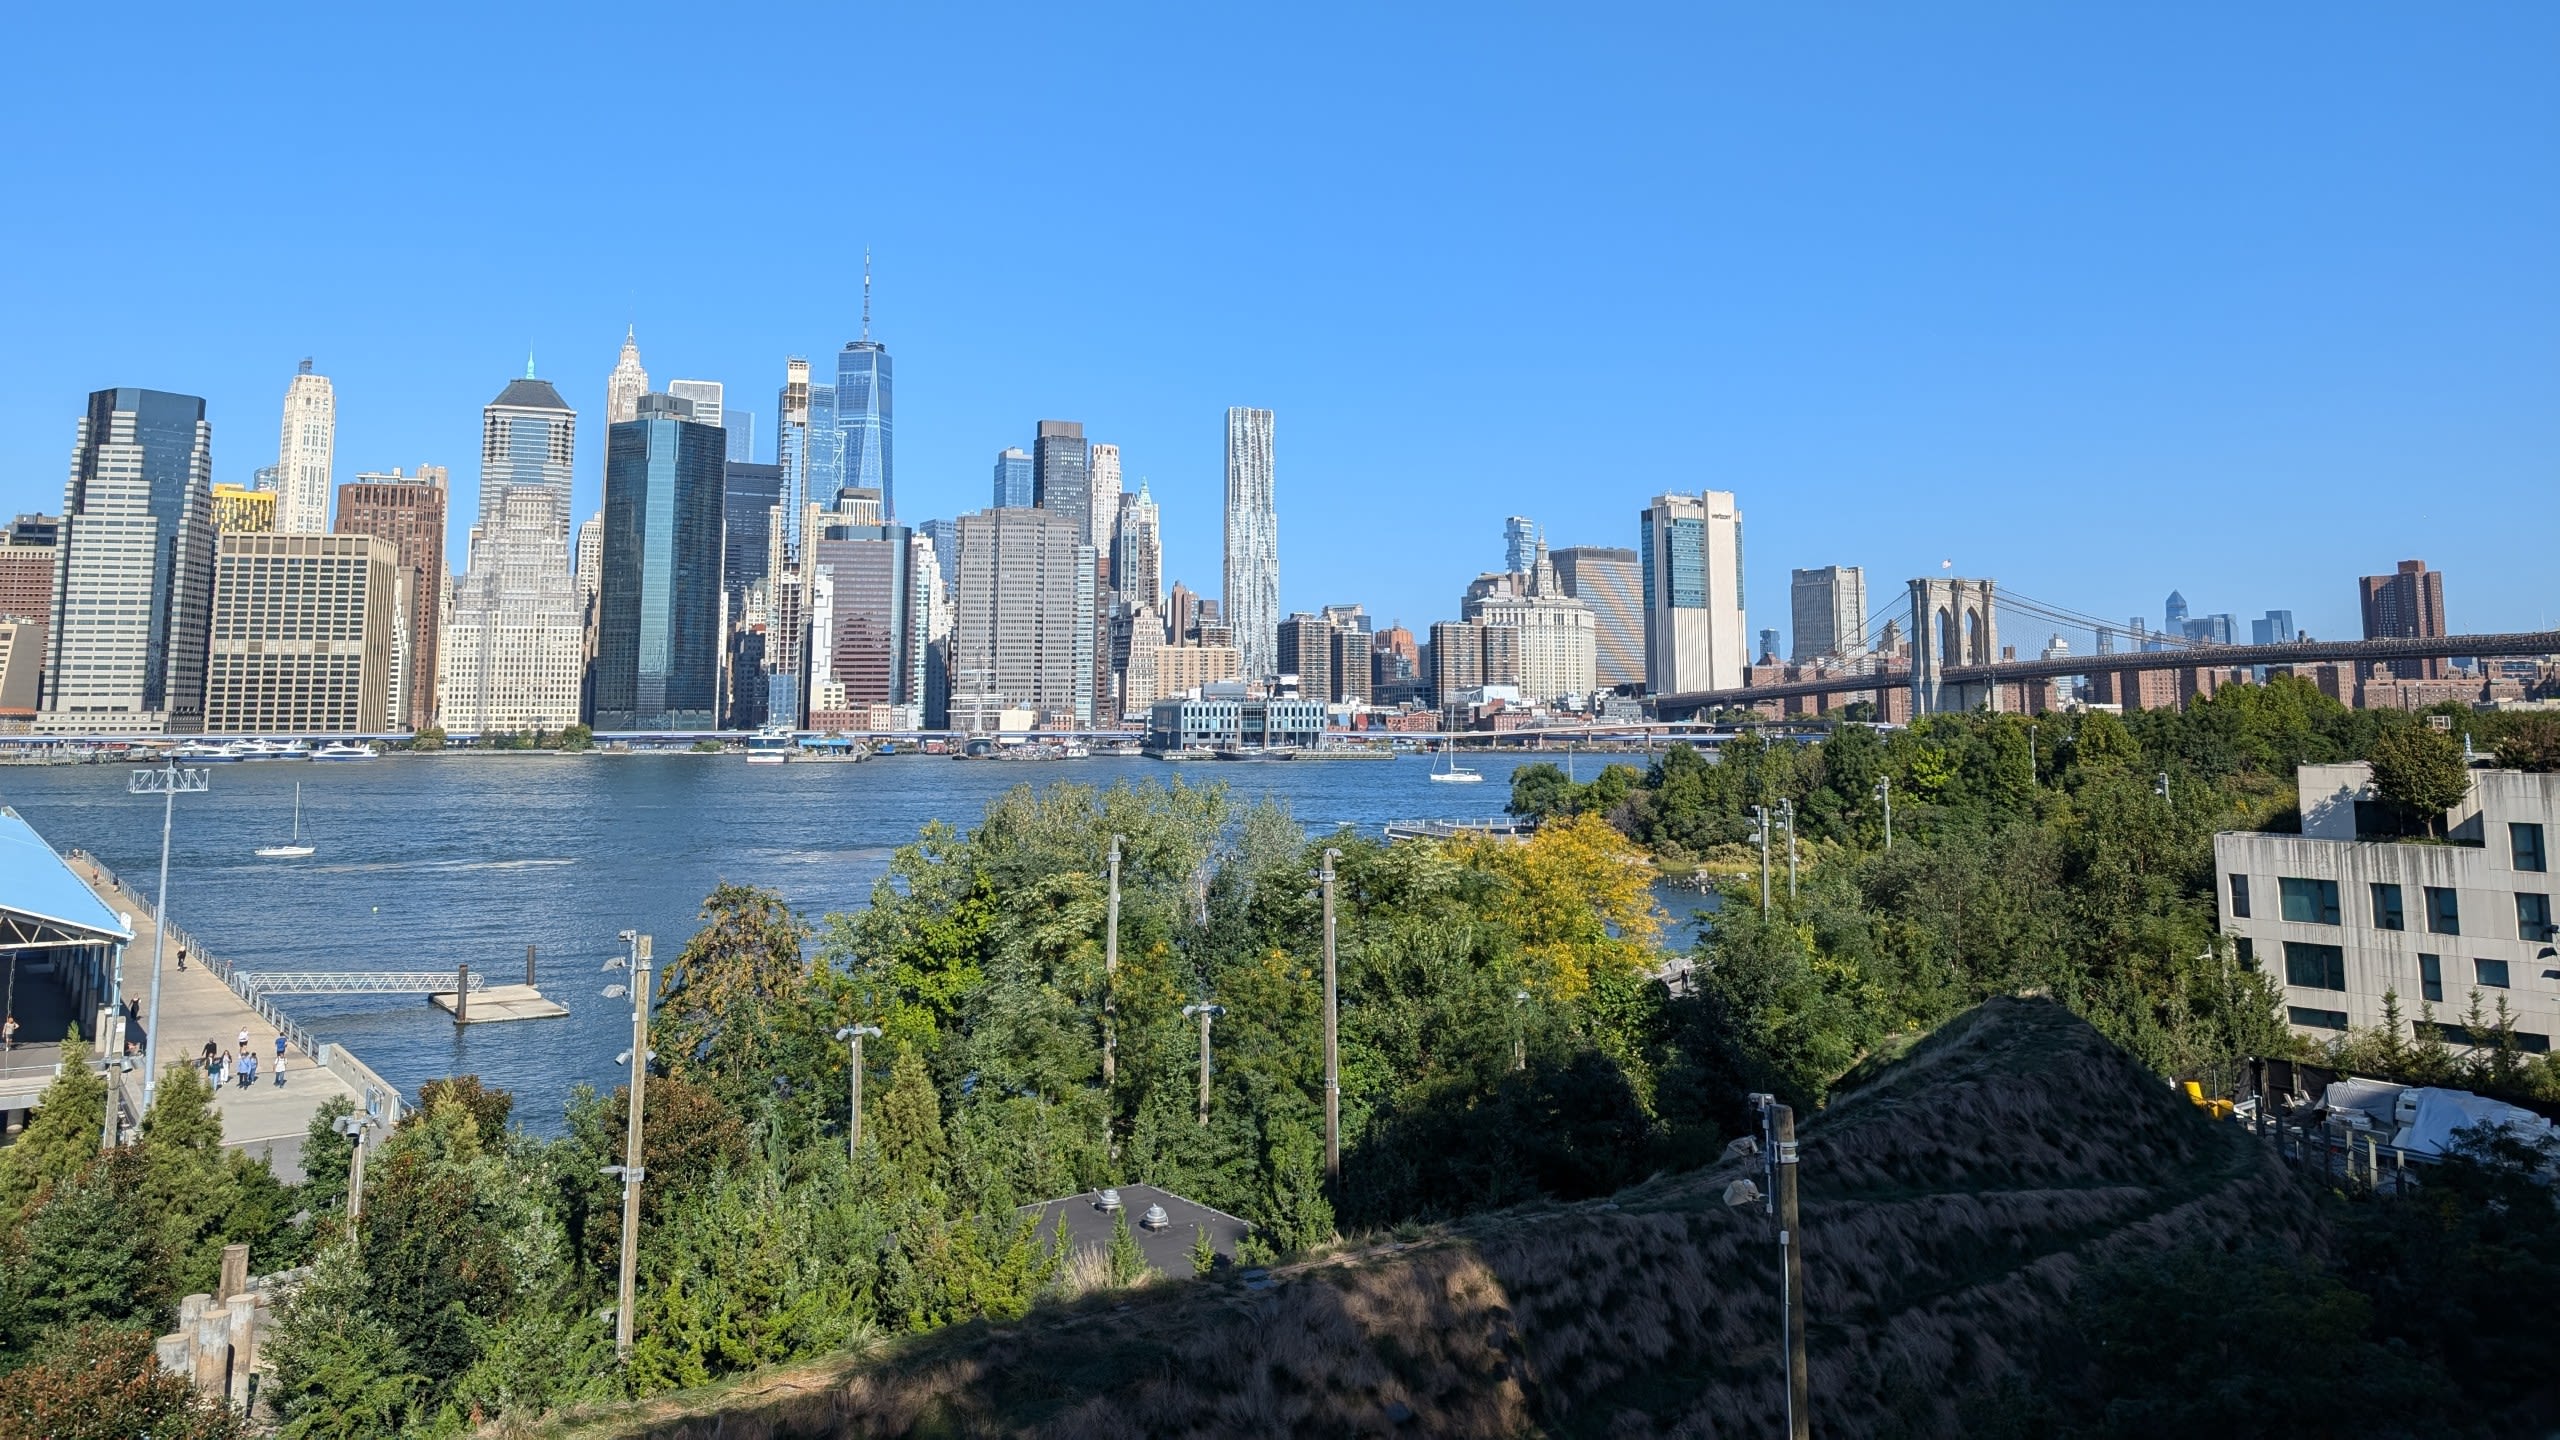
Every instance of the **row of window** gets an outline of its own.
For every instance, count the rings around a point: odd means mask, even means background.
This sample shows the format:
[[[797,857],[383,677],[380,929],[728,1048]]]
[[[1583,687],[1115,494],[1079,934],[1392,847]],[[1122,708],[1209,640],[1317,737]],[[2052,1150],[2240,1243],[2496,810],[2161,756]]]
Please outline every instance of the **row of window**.
[[[2342,925],[2340,887],[2335,880],[2280,877],[2280,912],[2286,922],[2335,926]],[[2542,892],[2514,892],[2519,939],[2547,943],[2555,938],[2549,894]],[[2428,934],[2461,935],[2459,891],[2451,887],[2421,886]],[[2383,931],[2405,931],[2407,926],[2402,885],[2376,881],[2368,886],[2372,927]],[[2252,916],[2249,877],[2242,873],[2230,876],[2232,913],[2240,919]]]
[[[2492,1044],[2491,1036],[2475,1037],[2466,1025],[2413,1019],[2410,1023],[2414,1037],[2423,1040],[2431,1036],[2457,1048]],[[2343,1032],[2349,1029],[2349,1017],[2345,1012],[2314,1007],[2290,1006],[2287,1017],[2292,1025]],[[2543,1034],[2517,1031],[2511,1037],[2517,1050],[2529,1054],[2544,1054],[2550,1051],[2550,1036]]]
[[[2344,992],[2347,988],[2342,946],[2289,940],[2283,946],[2288,986]],[[2420,974],[2421,999],[2429,1002],[2444,1003],[2443,960],[2438,954],[2420,953],[2417,957]],[[2511,964],[2505,959],[2474,958],[2472,983],[2481,988],[2511,989]]]

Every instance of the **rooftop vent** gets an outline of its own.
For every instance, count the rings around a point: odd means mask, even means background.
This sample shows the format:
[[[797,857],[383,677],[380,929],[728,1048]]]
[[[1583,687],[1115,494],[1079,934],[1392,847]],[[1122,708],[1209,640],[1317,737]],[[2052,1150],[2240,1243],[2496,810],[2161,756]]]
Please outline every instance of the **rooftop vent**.
[[[1096,1203],[1096,1208],[1108,1212],[1122,1209],[1122,1200],[1117,1188],[1109,1188],[1101,1191]]]
[[[1152,1231],[1167,1229],[1171,1223],[1169,1217],[1161,1204],[1151,1204],[1142,1217],[1140,1223],[1142,1227]]]

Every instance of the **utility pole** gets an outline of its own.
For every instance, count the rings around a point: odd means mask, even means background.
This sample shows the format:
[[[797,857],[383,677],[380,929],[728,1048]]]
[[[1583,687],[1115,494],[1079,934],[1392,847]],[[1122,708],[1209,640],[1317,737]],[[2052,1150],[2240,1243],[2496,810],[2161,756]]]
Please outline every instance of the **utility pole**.
[[[1515,992],[1514,1033],[1514,1071],[1525,1071],[1525,1023],[1524,1008],[1531,998],[1530,993],[1523,988]]]
[[[1790,1440],[1809,1440],[1809,1396],[1797,1173],[1798,1155],[1792,1108],[1763,1093],[1750,1097],[1762,1120],[1764,1163],[1770,1182],[1767,1204],[1776,1217],[1781,1255],[1781,1305],[1787,1369],[1786,1413]]]
[[[850,1040],[851,1048],[849,1094],[849,1121],[848,1158],[849,1164],[856,1158],[861,1132],[862,1041],[866,1036],[876,1038],[883,1034],[878,1026],[855,1025],[839,1028],[834,1037],[840,1041]]]
[[[1760,902],[1764,919],[1769,915],[1771,903],[1771,876],[1769,843],[1770,815],[1767,806],[1752,806],[1756,824],[1756,838],[1759,845],[1761,869]]]
[[[1107,1091],[1116,1077],[1115,987],[1119,939],[1121,836],[1115,833],[1110,840],[1108,860],[1108,888],[1106,942],[1106,979],[1102,1021],[1103,1030],[1102,1079]]]
[[[155,920],[152,980],[149,995],[149,1017],[146,1030],[143,1106],[147,1113],[155,1097],[157,1077],[156,1052],[160,1028],[158,1020],[162,964],[167,926],[166,902],[175,796],[180,793],[202,793],[209,790],[209,769],[180,769],[172,756],[160,769],[129,772],[129,794],[163,793],[164,819]],[[111,1080],[107,1109],[105,1149],[114,1147],[117,1114],[116,1087]],[[119,1029],[122,1021],[121,963],[115,969],[112,999]],[[121,1055],[109,1057],[110,1071]]]
[[[1782,816],[1788,835],[1787,856],[1788,860],[1789,892],[1791,907],[1796,903],[1797,895],[1798,860],[1792,797],[1782,800]]]
[[[1889,852],[1892,842],[1892,814],[1890,792],[1890,776],[1879,778],[1876,792],[1883,804],[1884,831],[1884,849]]]
[[[2174,809],[2174,804],[2170,789],[2170,778],[2167,771],[2158,772],[2155,782],[2155,795],[2163,800],[2165,806]]]
[[[377,1121],[370,1115],[352,1114],[338,1117],[331,1126],[337,1133],[348,1136],[353,1141],[348,1188],[348,1239],[356,1240],[362,1205],[364,1168],[368,1133],[377,1126]]]
[[[1214,1018],[1224,1014],[1224,1007],[1207,1001],[1184,1006],[1182,1012],[1186,1017],[1197,1016],[1200,1029],[1200,1056],[1198,1090],[1198,1123],[1205,1127],[1209,1121],[1211,1074],[1211,1025]]]
[[[1339,1115],[1340,1086],[1339,1079],[1335,895],[1335,863],[1340,850],[1328,847],[1322,854],[1321,882],[1323,915],[1323,1023],[1326,1173],[1329,1190],[1337,1200],[1340,1192]]]
[[[602,1173],[622,1179],[624,1195],[616,1333],[617,1361],[627,1364],[632,1354],[640,1189],[645,1177],[643,1156],[645,1076],[649,1057],[647,1045],[652,937],[625,929],[620,935],[629,947],[628,965],[632,978],[627,990],[633,1002],[631,1049],[616,1059],[629,1062],[630,1072],[625,1157],[622,1165],[603,1167]],[[627,988],[616,983],[602,991],[606,998],[620,998]],[[607,962],[607,970],[625,968],[620,958]]]

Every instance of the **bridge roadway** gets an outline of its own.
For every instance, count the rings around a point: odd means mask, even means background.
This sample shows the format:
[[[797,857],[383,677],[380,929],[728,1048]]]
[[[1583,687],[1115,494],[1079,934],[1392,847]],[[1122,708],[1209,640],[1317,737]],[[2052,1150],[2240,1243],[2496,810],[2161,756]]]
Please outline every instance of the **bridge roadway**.
[[[2523,656],[2560,653],[2560,630],[2420,638],[2346,641],[2303,641],[2263,645],[2202,645],[2155,651],[2136,651],[1943,667],[1939,679],[1944,686],[1980,686],[2089,675],[2170,669],[2283,666],[2330,661],[2380,661],[2429,658]],[[1764,701],[1905,687],[1911,682],[1907,670],[1863,676],[1851,675],[1655,697],[1657,716],[1687,718],[1701,711]]]

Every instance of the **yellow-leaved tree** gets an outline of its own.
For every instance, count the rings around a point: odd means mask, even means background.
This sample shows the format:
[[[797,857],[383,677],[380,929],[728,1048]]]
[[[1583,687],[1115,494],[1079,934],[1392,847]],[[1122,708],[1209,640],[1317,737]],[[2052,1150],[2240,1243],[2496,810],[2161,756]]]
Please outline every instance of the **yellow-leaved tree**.
[[[1640,849],[1598,816],[1584,815],[1542,825],[1525,844],[1485,838],[1455,842],[1451,852],[1463,865],[1502,882],[1488,898],[1486,919],[1508,926],[1520,938],[1532,980],[1557,999],[1574,1000],[1599,977],[1635,973],[1659,963],[1656,942],[1660,919],[1651,894],[1653,867]]]

